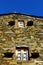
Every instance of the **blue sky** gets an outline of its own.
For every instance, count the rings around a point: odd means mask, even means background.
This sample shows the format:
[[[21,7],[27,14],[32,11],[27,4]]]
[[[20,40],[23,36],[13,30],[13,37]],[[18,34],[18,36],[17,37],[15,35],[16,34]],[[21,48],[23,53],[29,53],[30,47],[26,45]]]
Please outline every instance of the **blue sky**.
[[[12,12],[16,12],[14,11],[21,13],[30,14],[39,16],[43,16],[43,0],[0,0],[0,14]]]

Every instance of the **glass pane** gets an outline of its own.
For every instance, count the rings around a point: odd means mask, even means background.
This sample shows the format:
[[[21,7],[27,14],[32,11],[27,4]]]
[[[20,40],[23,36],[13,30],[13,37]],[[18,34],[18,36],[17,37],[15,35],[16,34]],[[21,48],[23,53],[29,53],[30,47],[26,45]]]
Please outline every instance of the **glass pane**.
[[[23,52],[23,60],[28,60],[28,51],[27,50]]]
[[[23,58],[23,60],[27,60],[27,58]]]
[[[17,60],[21,60],[21,57],[18,57]]]
[[[21,60],[21,50],[19,51],[18,49],[17,54],[17,60]]]
[[[18,53],[18,57],[22,56],[21,55],[21,53]]]
[[[18,22],[18,26],[20,27],[24,27],[24,23],[22,22]]]

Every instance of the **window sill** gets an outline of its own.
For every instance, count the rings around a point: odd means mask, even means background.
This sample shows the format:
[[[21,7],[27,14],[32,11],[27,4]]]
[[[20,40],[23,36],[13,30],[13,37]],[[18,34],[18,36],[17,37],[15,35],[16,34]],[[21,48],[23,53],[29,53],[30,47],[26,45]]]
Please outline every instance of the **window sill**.
[[[23,63],[28,62],[26,63],[30,62],[34,62],[31,60],[21,60],[23,61],[17,60],[17,62],[25,62]]]

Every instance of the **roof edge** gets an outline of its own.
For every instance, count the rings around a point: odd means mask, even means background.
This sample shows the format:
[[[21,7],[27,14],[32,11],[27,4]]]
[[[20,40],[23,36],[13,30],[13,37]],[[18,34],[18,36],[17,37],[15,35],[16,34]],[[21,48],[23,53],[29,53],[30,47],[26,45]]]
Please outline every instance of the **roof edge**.
[[[33,15],[26,14],[14,12],[12,13],[8,13],[0,14],[0,16],[9,15],[13,14],[22,15],[34,17],[39,18],[43,18],[43,16],[39,16]]]

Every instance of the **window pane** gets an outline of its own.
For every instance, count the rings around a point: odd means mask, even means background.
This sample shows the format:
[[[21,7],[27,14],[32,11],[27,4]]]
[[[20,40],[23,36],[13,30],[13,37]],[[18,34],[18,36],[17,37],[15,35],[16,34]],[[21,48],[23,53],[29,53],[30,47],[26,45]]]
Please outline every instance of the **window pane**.
[[[21,57],[18,57],[17,60],[21,60]]]
[[[18,22],[18,26],[20,27],[24,27],[24,23],[22,22]]]
[[[17,53],[17,60],[21,60],[21,56],[22,58],[21,54],[21,50],[18,50]]]
[[[18,20],[18,26],[20,27],[24,27],[24,20]]]
[[[21,53],[18,53],[18,57],[22,56],[21,55]]]
[[[28,51],[27,50],[23,52],[23,60],[28,60]]]
[[[23,60],[27,60],[27,58],[23,58]]]

